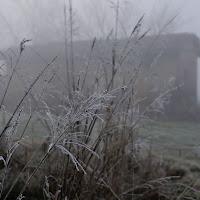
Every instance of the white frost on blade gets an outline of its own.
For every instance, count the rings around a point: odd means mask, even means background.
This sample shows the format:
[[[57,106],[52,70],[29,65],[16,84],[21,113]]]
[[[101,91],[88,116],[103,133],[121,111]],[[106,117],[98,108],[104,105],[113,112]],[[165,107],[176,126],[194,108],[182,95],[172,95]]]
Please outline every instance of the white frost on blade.
[[[54,143],[51,143],[49,146],[47,153],[49,153],[54,145]]]
[[[17,199],[18,200],[26,199],[25,198],[25,196],[20,195]]]
[[[4,158],[1,156],[0,157],[0,162],[2,160],[4,164],[4,166],[6,166],[6,162]]]
[[[81,168],[85,175],[86,174],[87,174],[80,163],[79,162],[66,148],[60,145],[56,145],[57,148],[64,154],[69,155],[69,156],[74,164],[75,164],[75,166],[77,170],[78,172],[79,170],[78,166]]]
[[[7,155],[6,161],[7,163],[8,164],[11,158],[11,156],[12,156],[19,145],[20,141],[16,142],[12,145],[14,146],[11,146]]]

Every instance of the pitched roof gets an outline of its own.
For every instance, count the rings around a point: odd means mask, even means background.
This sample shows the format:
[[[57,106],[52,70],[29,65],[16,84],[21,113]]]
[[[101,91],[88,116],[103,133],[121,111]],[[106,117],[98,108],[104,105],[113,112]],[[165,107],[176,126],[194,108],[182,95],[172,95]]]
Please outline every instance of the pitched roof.
[[[142,39],[138,44],[132,47],[131,45],[135,44],[135,39],[130,40],[129,48],[133,50],[131,54],[136,55],[140,58],[145,56],[145,63],[156,56],[162,51],[164,55],[175,56],[182,51],[190,51],[195,53],[199,58],[200,54],[200,43],[199,39],[196,35],[188,33],[182,33],[178,34],[169,34],[157,36],[147,36]],[[60,62],[62,63],[66,55],[64,49],[64,42],[52,42],[52,43],[36,45],[27,46],[23,54],[24,59],[20,59],[22,64],[26,60],[31,63],[37,65],[44,65],[44,60],[48,62],[58,53],[63,50],[63,51],[60,57]],[[100,53],[106,57],[111,57],[112,54],[113,42],[112,40],[98,40],[95,45],[96,47],[93,53],[94,58],[95,56],[97,59]],[[81,55],[86,57],[89,55],[93,40],[89,40],[87,41],[78,41],[74,42],[74,51],[75,59],[78,59]],[[128,40],[129,39],[125,38],[117,41],[118,53],[119,55],[123,51],[124,47]],[[19,47],[10,48],[15,52],[19,52]],[[11,54],[7,52],[9,51],[5,51],[4,54]],[[4,60],[4,58],[0,55],[0,59]]]

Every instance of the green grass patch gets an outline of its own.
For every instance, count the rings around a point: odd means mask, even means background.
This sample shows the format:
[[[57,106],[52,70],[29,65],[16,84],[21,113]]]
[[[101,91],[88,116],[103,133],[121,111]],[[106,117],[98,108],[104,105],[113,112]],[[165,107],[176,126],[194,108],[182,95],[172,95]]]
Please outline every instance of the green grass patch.
[[[162,159],[166,161],[170,162],[175,165],[187,168],[187,171],[195,175],[200,169],[200,160],[199,162],[200,154],[200,124],[192,122],[157,122],[147,125],[142,131],[142,136],[150,138],[151,145],[153,154]]]

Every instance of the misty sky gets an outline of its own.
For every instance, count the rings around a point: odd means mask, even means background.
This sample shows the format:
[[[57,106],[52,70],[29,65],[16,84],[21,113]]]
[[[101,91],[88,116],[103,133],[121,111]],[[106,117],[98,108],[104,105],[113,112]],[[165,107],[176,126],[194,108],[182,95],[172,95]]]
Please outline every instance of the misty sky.
[[[41,42],[45,42],[45,40],[62,40],[64,36],[64,2],[66,2],[66,9],[68,9],[68,0],[0,0],[0,25],[1,42],[1,47],[13,45],[24,37],[33,39],[34,43]],[[164,33],[173,32],[192,32],[196,34],[200,37],[200,26],[199,22],[200,14],[199,10],[200,6],[200,0],[129,0],[124,1],[120,0],[121,4],[119,19],[120,19],[119,36],[126,36],[140,17],[145,14],[143,25],[144,30],[151,28],[151,34],[156,33],[171,19],[175,16],[177,16],[175,20],[164,30]],[[115,25],[115,13],[111,3],[117,0],[72,0],[74,11],[74,37],[78,39],[89,39],[95,37],[105,37]]]

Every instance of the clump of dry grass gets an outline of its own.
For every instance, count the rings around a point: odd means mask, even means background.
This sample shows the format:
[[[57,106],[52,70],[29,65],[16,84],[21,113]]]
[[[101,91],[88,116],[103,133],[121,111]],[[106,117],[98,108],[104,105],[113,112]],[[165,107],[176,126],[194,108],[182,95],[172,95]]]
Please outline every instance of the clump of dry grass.
[[[65,26],[66,74],[68,78],[59,89],[55,84],[57,100],[50,103],[44,98],[46,94],[53,96],[51,91],[47,93],[47,89],[56,76],[58,69],[54,70],[45,80],[45,85],[39,93],[33,89],[45,73],[50,69],[53,62],[57,59],[58,55],[49,63],[42,70],[27,88],[11,114],[0,134],[1,143],[7,134],[7,142],[5,156],[1,156],[0,160],[4,165],[1,180],[0,195],[2,195],[4,183],[14,157],[18,147],[23,140],[28,126],[33,118],[36,115],[45,126],[48,132],[43,141],[39,143],[30,157],[25,156],[25,163],[3,198],[8,199],[16,185],[23,176],[24,186],[17,191],[16,198],[21,200],[26,190],[30,190],[31,181],[35,181],[43,191],[43,199],[148,199],[161,195],[160,191],[171,179],[178,178],[174,176],[166,176],[162,165],[158,162],[154,162],[150,155],[146,160],[144,152],[150,152],[148,143],[139,134],[140,129],[149,119],[149,112],[160,112],[169,101],[170,95],[176,88],[165,91],[152,101],[145,109],[141,110],[140,106],[143,100],[137,96],[138,81],[142,65],[142,61],[135,65],[130,61],[134,59],[133,52],[147,33],[140,34],[140,29],[143,17],[138,21],[122,48],[118,43],[118,18],[120,7],[119,0],[114,6],[116,13],[116,21],[114,34],[110,34],[105,43],[111,44],[111,49],[105,50],[107,46],[98,42],[96,37],[92,43],[85,71],[77,75],[75,73],[73,41],[73,18],[72,1],[69,6],[70,32],[69,36],[70,50],[70,63],[68,59],[68,44],[67,31]],[[28,98],[34,100],[34,106],[30,106],[30,112],[23,130],[15,141],[17,129],[24,106]],[[12,72],[8,77],[0,108],[3,113],[3,107],[9,91],[10,84],[13,80],[13,76],[17,71],[18,62],[24,50],[25,39],[21,45],[20,53]],[[98,45],[104,49],[94,65],[93,54]],[[93,64],[95,78],[90,78],[89,69]],[[66,7],[63,14],[67,18]]]

